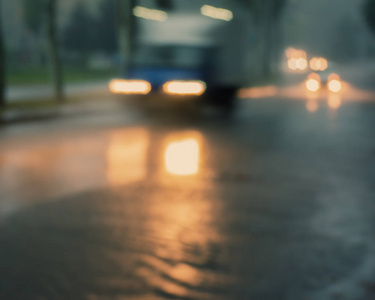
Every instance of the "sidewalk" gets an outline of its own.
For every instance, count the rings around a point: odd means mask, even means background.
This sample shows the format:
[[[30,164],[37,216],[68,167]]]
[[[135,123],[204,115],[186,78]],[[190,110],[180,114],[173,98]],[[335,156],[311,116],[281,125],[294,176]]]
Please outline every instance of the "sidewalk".
[[[55,103],[52,96],[52,90],[46,86],[26,86],[8,89],[8,103],[16,105],[12,107],[6,109],[0,113],[0,124],[6,124],[63,117],[67,117],[71,116],[89,114],[105,110],[109,102],[116,102],[116,98],[108,91],[107,84],[102,82],[98,83],[90,83],[70,85],[66,89],[65,94],[67,99],[65,103],[59,104]],[[37,104],[46,101],[41,105],[36,105],[36,107],[32,107],[34,101]],[[24,108],[21,104],[30,105],[31,107]]]
[[[51,85],[26,85],[24,86],[12,86],[7,89],[7,99],[9,103],[23,102],[28,101],[35,101],[35,99],[41,100],[42,99],[53,98],[53,90]],[[108,91],[108,81],[99,81],[97,82],[90,82],[74,84],[70,84],[65,87],[65,92],[67,96],[74,96],[79,95],[83,93],[89,93],[94,94],[98,92]]]
[[[62,104],[51,107],[32,109],[10,109],[0,114],[0,125],[4,125],[8,124],[26,122],[51,119],[56,118],[63,118],[92,115],[100,113],[101,114],[118,108],[119,101],[114,98],[107,97],[102,99],[97,99],[90,101],[84,100]]]

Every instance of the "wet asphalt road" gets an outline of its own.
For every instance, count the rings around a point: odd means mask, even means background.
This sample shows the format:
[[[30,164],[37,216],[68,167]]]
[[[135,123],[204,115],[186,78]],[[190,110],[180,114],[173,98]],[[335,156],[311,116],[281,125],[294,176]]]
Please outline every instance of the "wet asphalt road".
[[[352,97],[313,96],[304,94],[297,87],[277,91],[273,88],[247,91],[254,99],[241,99],[234,115],[228,116],[212,109],[204,109],[195,114],[187,114],[180,110],[154,110],[144,113],[117,101],[97,103],[91,114],[86,116],[4,126],[0,133],[0,299],[82,299],[86,300],[153,299],[232,299],[278,300],[287,299],[309,300],[342,299],[365,300],[375,299],[375,102],[373,97],[356,91],[345,92]]]

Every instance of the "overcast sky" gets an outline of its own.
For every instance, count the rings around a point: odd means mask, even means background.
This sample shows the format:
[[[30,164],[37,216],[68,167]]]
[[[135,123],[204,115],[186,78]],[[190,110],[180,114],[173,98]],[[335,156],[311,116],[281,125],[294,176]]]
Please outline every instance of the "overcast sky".
[[[361,10],[363,4],[363,0],[290,0],[290,4],[285,16],[286,40],[290,43],[304,48],[313,54],[322,55],[328,54],[332,52],[333,42],[340,35],[348,35],[348,43],[357,43],[371,42],[372,38],[368,33],[368,31],[362,19]],[[349,28],[354,28],[348,32],[347,29],[342,27],[345,22]]]

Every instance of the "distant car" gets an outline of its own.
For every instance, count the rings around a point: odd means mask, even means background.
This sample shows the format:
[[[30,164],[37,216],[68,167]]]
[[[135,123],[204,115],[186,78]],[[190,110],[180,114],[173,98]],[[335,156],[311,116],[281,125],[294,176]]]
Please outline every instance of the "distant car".
[[[310,91],[315,92],[323,88],[326,88],[330,91],[336,93],[341,91],[342,89],[342,81],[339,75],[333,72],[333,69],[330,67],[326,69],[327,70],[314,72],[309,74],[307,79],[305,83],[306,89]]]

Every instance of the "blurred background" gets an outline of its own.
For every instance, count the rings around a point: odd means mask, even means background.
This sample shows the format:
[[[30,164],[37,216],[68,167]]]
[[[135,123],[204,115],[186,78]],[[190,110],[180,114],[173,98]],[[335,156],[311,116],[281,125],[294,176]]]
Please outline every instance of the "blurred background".
[[[1,102],[3,106],[27,94],[31,96],[32,86],[38,86],[41,92],[35,94],[35,98],[55,97],[60,100],[64,97],[68,86],[75,85],[77,89],[84,89],[83,83],[100,83],[124,75],[129,61],[136,61],[140,64],[149,62],[157,63],[158,58],[155,52],[148,54],[141,47],[148,43],[149,48],[154,44],[175,45],[197,47],[212,43],[213,27],[220,28],[218,22],[208,25],[206,20],[199,18],[203,5],[213,8],[226,8],[230,13],[235,10],[235,16],[231,23],[237,23],[237,29],[231,29],[229,36],[233,37],[233,31],[238,36],[231,41],[233,48],[241,49],[238,60],[246,66],[237,82],[237,87],[253,85],[262,80],[278,77],[283,69],[279,66],[285,61],[284,50],[291,46],[305,51],[309,59],[318,56],[341,65],[366,64],[374,57],[374,40],[371,30],[373,25],[371,10],[364,7],[371,6],[371,1],[305,1],[301,0],[277,1],[195,1],[187,3],[172,0],[108,1],[18,1],[2,0],[2,59]],[[153,34],[154,40],[150,37],[150,29],[154,26],[160,26]],[[228,38],[222,30],[222,38],[216,38],[216,44]],[[216,58],[214,65],[220,64],[223,59]],[[174,19],[178,19],[179,24],[176,28]],[[225,56],[236,56],[233,51]],[[166,22],[164,28],[157,23]],[[206,30],[211,30],[210,34],[202,34]],[[158,19],[158,13],[162,15],[162,19]],[[24,90],[25,86],[30,86],[29,90]],[[195,21],[196,28],[191,27]],[[181,32],[181,28],[185,28],[185,32]]]
[[[55,299],[100,300],[222,299],[301,300],[368,300],[375,299],[375,26],[375,0],[0,0],[0,299],[34,300]]]

